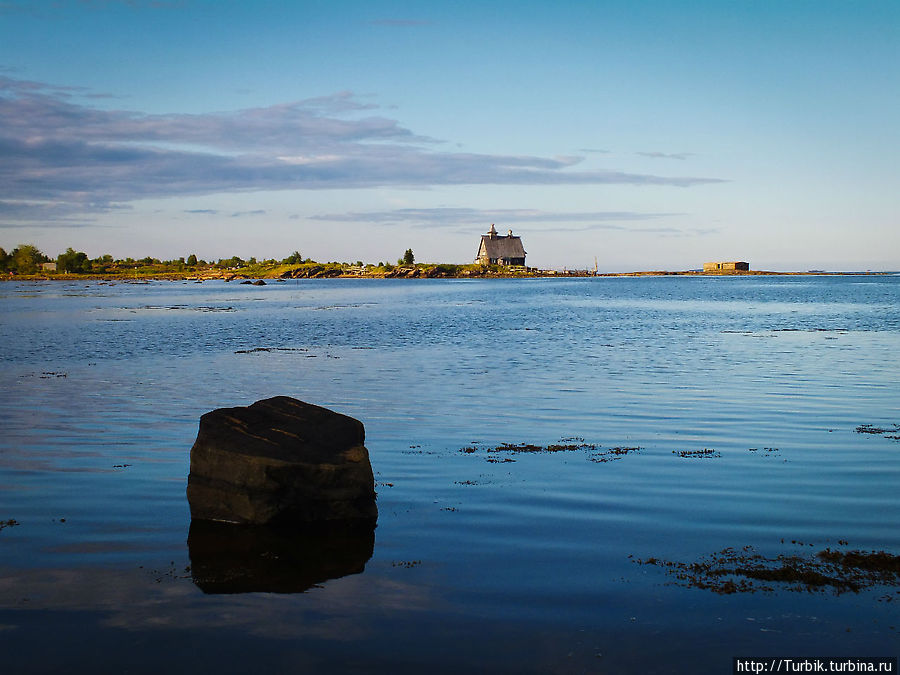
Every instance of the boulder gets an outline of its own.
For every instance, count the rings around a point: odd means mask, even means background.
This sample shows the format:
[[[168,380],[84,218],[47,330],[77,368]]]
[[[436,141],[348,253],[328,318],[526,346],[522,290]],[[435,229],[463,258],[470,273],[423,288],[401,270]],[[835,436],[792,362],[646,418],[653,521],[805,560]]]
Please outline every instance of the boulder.
[[[373,472],[364,443],[365,433],[361,421],[324,408],[284,396],[259,401],[249,406],[214,410],[201,416],[198,435],[191,451],[187,493],[192,519],[247,524],[374,524],[377,519]]]

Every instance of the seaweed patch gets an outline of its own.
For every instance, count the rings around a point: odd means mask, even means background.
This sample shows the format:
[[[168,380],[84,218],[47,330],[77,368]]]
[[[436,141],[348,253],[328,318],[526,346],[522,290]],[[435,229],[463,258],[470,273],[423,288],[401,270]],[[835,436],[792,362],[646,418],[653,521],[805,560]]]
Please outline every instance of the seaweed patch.
[[[721,457],[721,453],[713,449],[705,448],[701,450],[673,450],[672,453],[682,458],[717,458]]]
[[[600,445],[585,442],[583,438],[566,438],[557,443],[544,446],[530,443],[502,443],[498,446],[481,448],[476,445],[472,445],[461,448],[459,452],[466,454],[486,453],[485,460],[491,463],[507,463],[516,461],[513,456],[520,454],[546,454],[580,452],[585,453],[589,461],[601,463],[617,460],[629,454],[639,452],[642,448],[637,446],[629,447],[618,446],[604,449]]]
[[[391,564],[392,567],[398,567],[406,569],[411,569],[417,567],[422,564],[422,560],[405,560],[401,561],[393,561]]]
[[[161,583],[164,581],[174,581],[191,578],[191,565],[187,565],[181,570],[178,569],[174,561],[170,561],[169,566],[164,569],[159,569],[145,570],[149,575],[153,577],[156,583]],[[139,569],[144,569],[144,566],[139,566]]]
[[[891,440],[900,441],[900,424],[892,424],[885,427],[881,427],[870,424],[862,424],[855,428],[856,432],[861,434],[878,435]]]
[[[771,447],[764,447],[761,454],[764,456],[772,456],[777,454],[780,450],[779,448]],[[748,448],[748,451],[755,453],[759,452],[759,448]]]
[[[638,453],[643,449],[639,446],[627,447],[616,446],[605,450],[598,450],[590,453],[588,457],[589,460],[596,463],[603,463],[618,460],[629,454]]]
[[[309,350],[305,348],[268,347],[254,347],[256,348],[237,350],[233,353],[238,354],[250,354],[257,353],[280,352],[306,352]]]
[[[236,312],[233,306],[200,306],[178,305],[165,306],[155,305],[145,305],[135,309],[129,308],[121,308],[134,312],[138,309],[145,310],[163,310],[209,312]]]
[[[676,585],[709,590],[721,594],[764,592],[773,592],[779,589],[797,592],[830,592],[835,595],[851,592],[856,593],[874,586],[896,586],[900,581],[900,556],[883,551],[840,551],[827,548],[813,555],[782,555],[767,557],[759,553],[750,545],[741,549],[727,548],[690,563],[663,560],[658,558],[634,559],[636,564],[657,566],[664,569]],[[894,596],[886,595],[878,600],[892,601]]]

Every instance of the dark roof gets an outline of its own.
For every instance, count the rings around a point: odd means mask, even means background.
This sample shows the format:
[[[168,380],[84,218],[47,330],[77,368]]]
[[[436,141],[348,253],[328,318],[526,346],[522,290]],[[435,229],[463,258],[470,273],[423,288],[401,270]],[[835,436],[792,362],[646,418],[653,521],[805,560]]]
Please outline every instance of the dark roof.
[[[485,252],[489,259],[506,259],[525,258],[526,254],[520,237],[512,235],[506,236],[500,236],[485,234],[481,236]]]

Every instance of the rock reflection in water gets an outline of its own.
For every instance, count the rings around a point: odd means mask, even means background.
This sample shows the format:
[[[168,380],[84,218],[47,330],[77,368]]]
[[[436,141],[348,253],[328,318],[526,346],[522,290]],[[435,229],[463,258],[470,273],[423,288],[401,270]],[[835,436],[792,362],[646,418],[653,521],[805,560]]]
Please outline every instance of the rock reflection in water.
[[[374,527],[334,527],[311,529],[265,526],[237,525],[218,522],[193,520],[190,527],[188,544],[193,582],[206,594],[227,594],[257,592],[282,593],[299,593],[325,581],[363,572],[374,551]]]

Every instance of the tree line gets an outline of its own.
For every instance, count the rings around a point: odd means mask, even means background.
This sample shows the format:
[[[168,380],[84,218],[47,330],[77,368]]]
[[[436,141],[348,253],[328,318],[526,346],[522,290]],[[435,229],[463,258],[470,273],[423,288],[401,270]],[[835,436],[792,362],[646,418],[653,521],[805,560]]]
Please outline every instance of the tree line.
[[[55,258],[49,257],[32,244],[21,244],[8,253],[0,246],[0,272],[18,274],[34,274],[45,270],[45,263],[56,263],[57,272],[99,274],[146,268],[162,268],[175,271],[185,271],[192,268],[237,268],[260,263],[254,257],[245,260],[238,256],[208,262],[199,258],[194,254],[170,260],[161,260],[153,257],[116,259],[108,253],[91,259],[83,251],[76,251],[70,247]],[[298,250],[283,260],[266,260],[260,262],[275,264],[293,264],[305,262]]]
[[[237,269],[259,265],[274,266],[281,264],[292,265],[314,262],[296,250],[284,259],[268,259],[258,261],[254,256],[246,260],[238,256],[211,261],[201,260],[194,254],[170,260],[161,260],[153,257],[114,259],[109,253],[91,259],[86,253],[69,248],[55,258],[49,257],[32,244],[21,244],[8,253],[0,246],[0,273],[7,274],[27,275],[47,271],[45,263],[56,263],[56,271],[61,273],[82,274],[113,274],[129,271],[168,272],[186,272],[199,269]],[[407,249],[398,261],[398,265],[413,265],[415,260],[412,249]],[[362,261],[356,261],[358,266],[363,266]],[[378,266],[390,266],[379,262]]]

